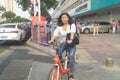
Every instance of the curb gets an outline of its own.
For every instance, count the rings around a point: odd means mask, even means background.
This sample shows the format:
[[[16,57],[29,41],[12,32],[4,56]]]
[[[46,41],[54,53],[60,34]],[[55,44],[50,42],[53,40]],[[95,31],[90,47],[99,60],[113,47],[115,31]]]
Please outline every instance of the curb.
[[[51,57],[53,57],[55,55],[55,51],[51,49],[49,48],[51,47],[40,45],[42,44],[38,44],[29,40],[26,42],[26,45],[34,49],[44,53]]]

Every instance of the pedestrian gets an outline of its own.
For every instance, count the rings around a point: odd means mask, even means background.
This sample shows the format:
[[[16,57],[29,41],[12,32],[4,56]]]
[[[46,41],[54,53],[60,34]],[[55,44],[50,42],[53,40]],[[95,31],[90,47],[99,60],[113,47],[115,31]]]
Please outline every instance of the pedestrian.
[[[47,18],[47,26],[46,24],[47,30],[47,43],[51,38],[51,18]]]
[[[96,19],[93,26],[94,30],[93,31],[93,35],[98,35],[99,25],[99,23]]]
[[[115,33],[117,25],[116,24],[115,20],[113,20],[112,23],[112,32]]]
[[[61,43],[60,44],[58,47],[58,53],[60,54],[58,54],[61,60],[62,60],[62,54],[67,48],[69,53],[70,66],[71,70],[70,68],[70,74],[69,79],[74,80],[74,69],[75,59],[74,58],[76,50],[76,46],[69,46],[68,44],[72,43],[72,41],[74,37],[75,31],[76,33],[76,28],[75,24],[72,23],[72,19],[68,13],[63,13],[59,16],[58,21],[58,26],[55,30],[51,40],[50,39],[49,43],[53,42],[56,38],[56,37],[60,36]],[[66,40],[67,34],[67,33],[71,33],[70,40]]]
[[[81,25],[80,22],[77,22],[76,26],[77,28],[77,33],[80,34]]]

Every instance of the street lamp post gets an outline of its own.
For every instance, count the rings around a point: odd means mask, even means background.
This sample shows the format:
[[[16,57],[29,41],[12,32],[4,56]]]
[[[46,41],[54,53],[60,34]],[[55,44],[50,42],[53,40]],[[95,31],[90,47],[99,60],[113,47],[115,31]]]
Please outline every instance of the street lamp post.
[[[34,11],[34,16],[36,16],[36,0],[33,1]]]
[[[40,28],[41,16],[41,9],[40,4],[40,0],[38,0],[38,43],[40,43]]]
[[[36,16],[36,0],[34,0],[33,3],[33,7],[34,9],[33,8],[34,16]],[[32,41],[33,39],[33,33],[34,29],[33,31],[34,28],[32,26],[31,32],[32,36],[31,34]]]

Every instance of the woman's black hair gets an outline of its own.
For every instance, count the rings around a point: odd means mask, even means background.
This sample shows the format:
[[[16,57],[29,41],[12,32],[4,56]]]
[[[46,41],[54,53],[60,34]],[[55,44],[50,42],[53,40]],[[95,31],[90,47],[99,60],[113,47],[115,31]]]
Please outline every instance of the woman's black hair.
[[[112,22],[115,22],[115,20],[112,20]]]
[[[47,17],[47,23],[50,23],[51,21],[51,17]]]
[[[58,26],[63,26],[63,23],[61,19],[63,15],[67,15],[67,16],[69,19],[68,23],[71,25],[73,23],[72,19],[68,13],[63,13],[59,16],[58,21]]]

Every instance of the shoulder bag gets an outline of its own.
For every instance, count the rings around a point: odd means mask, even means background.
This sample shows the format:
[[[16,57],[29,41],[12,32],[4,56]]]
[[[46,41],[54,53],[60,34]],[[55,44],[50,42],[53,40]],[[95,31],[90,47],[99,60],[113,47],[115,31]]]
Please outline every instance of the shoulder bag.
[[[75,46],[79,44],[79,37],[77,31],[76,32],[73,39],[71,44],[66,44],[71,47]],[[71,33],[67,33],[66,40],[70,40]],[[71,29],[71,24],[70,26],[70,31]]]

